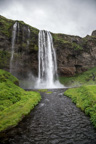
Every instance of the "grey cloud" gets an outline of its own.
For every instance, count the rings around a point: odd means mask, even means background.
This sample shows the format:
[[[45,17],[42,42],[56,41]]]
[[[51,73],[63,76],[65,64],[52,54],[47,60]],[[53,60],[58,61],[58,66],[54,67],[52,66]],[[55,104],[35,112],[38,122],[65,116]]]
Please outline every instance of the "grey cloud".
[[[45,29],[51,31],[55,33],[64,33],[68,34],[84,36],[91,33],[92,31],[92,30],[96,29],[96,15],[95,17],[96,11],[96,0],[0,0],[0,14],[12,19],[15,19],[22,20],[31,25],[38,28],[39,29]]]

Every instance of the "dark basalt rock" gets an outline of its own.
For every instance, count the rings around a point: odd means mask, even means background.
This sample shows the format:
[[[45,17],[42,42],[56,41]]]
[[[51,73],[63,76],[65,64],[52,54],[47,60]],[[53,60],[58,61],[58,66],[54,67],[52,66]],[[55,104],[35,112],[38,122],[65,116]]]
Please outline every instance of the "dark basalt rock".
[[[64,76],[71,76],[76,74],[77,73],[81,73],[89,69],[90,68],[94,67],[96,64],[96,37],[91,36],[87,36],[84,38],[82,38],[77,36],[73,36],[61,34],[53,34],[54,46],[56,50],[57,56],[58,69],[59,75]]]
[[[95,29],[92,33],[92,36],[96,36],[96,31]]]

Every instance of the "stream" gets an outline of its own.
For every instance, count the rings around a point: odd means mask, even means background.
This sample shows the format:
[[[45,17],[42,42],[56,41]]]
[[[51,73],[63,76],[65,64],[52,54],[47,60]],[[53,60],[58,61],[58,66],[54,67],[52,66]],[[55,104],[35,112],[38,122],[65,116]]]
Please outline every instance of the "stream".
[[[51,90],[48,90],[53,92],[50,94],[45,93],[47,92],[41,92],[42,98],[41,102],[34,108],[28,116],[24,118],[22,122],[20,122],[18,126],[7,132],[5,138],[2,138],[0,144],[96,144],[96,131],[91,123],[89,119],[80,109],[76,107],[74,103],[72,103],[71,99],[63,95],[65,89],[55,89]]]

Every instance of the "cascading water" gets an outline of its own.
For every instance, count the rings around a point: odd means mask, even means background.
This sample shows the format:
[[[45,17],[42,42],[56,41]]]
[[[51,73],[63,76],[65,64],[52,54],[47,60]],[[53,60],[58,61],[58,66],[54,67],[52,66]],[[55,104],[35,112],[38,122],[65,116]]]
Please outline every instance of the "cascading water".
[[[38,80],[36,86],[38,88],[59,88],[63,87],[60,83],[58,79],[57,69],[57,65],[56,54],[53,44],[52,36],[51,36],[50,32],[42,30],[39,32],[38,45],[39,49],[38,56],[39,63],[38,70]]]
[[[27,43],[27,47],[29,47],[29,43],[31,42],[29,42],[30,36],[30,29],[28,27],[28,38]]]
[[[10,65],[10,73],[12,73],[13,67],[13,63],[14,53],[14,49],[16,37],[16,32],[18,23],[16,21],[14,25],[13,25],[12,38],[12,43],[11,52]]]

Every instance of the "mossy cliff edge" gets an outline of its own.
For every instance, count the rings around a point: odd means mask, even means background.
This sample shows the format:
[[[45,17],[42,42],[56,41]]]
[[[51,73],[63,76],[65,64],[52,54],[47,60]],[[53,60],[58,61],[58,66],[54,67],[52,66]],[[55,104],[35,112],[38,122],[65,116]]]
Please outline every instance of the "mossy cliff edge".
[[[16,31],[16,35],[14,59],[13,64],[14,62],[13,69],[14,73],[16,73],[18,78],[21,77],[27,77],[28,73],[31,71],[36,77],[38,73],[38,34],[39,30],[30,26],[27,24],[21,21],[15,21],[4,18],[6,17],[0,16],[0,68],[4,69],[8,71],[9,71],[10,63],[11,50],[12,40],[12,34],[13,26],[15,22],[19,22]],[[54,44],[55,50],[56,48],[57,60],[58,68],[58,72],[60,76],[72,76],[76,74],[81,73],[95,66],[96,64],[96,31],[94,31],[91,36],[87,36],[83,38],[82,38],[78,36],[74,36],[62,34],[55,34],[51,33],[53,37]],[[28,35],[28,29],[30,29],[30,38]],[[29,46],[28,44],[29,41]]]

